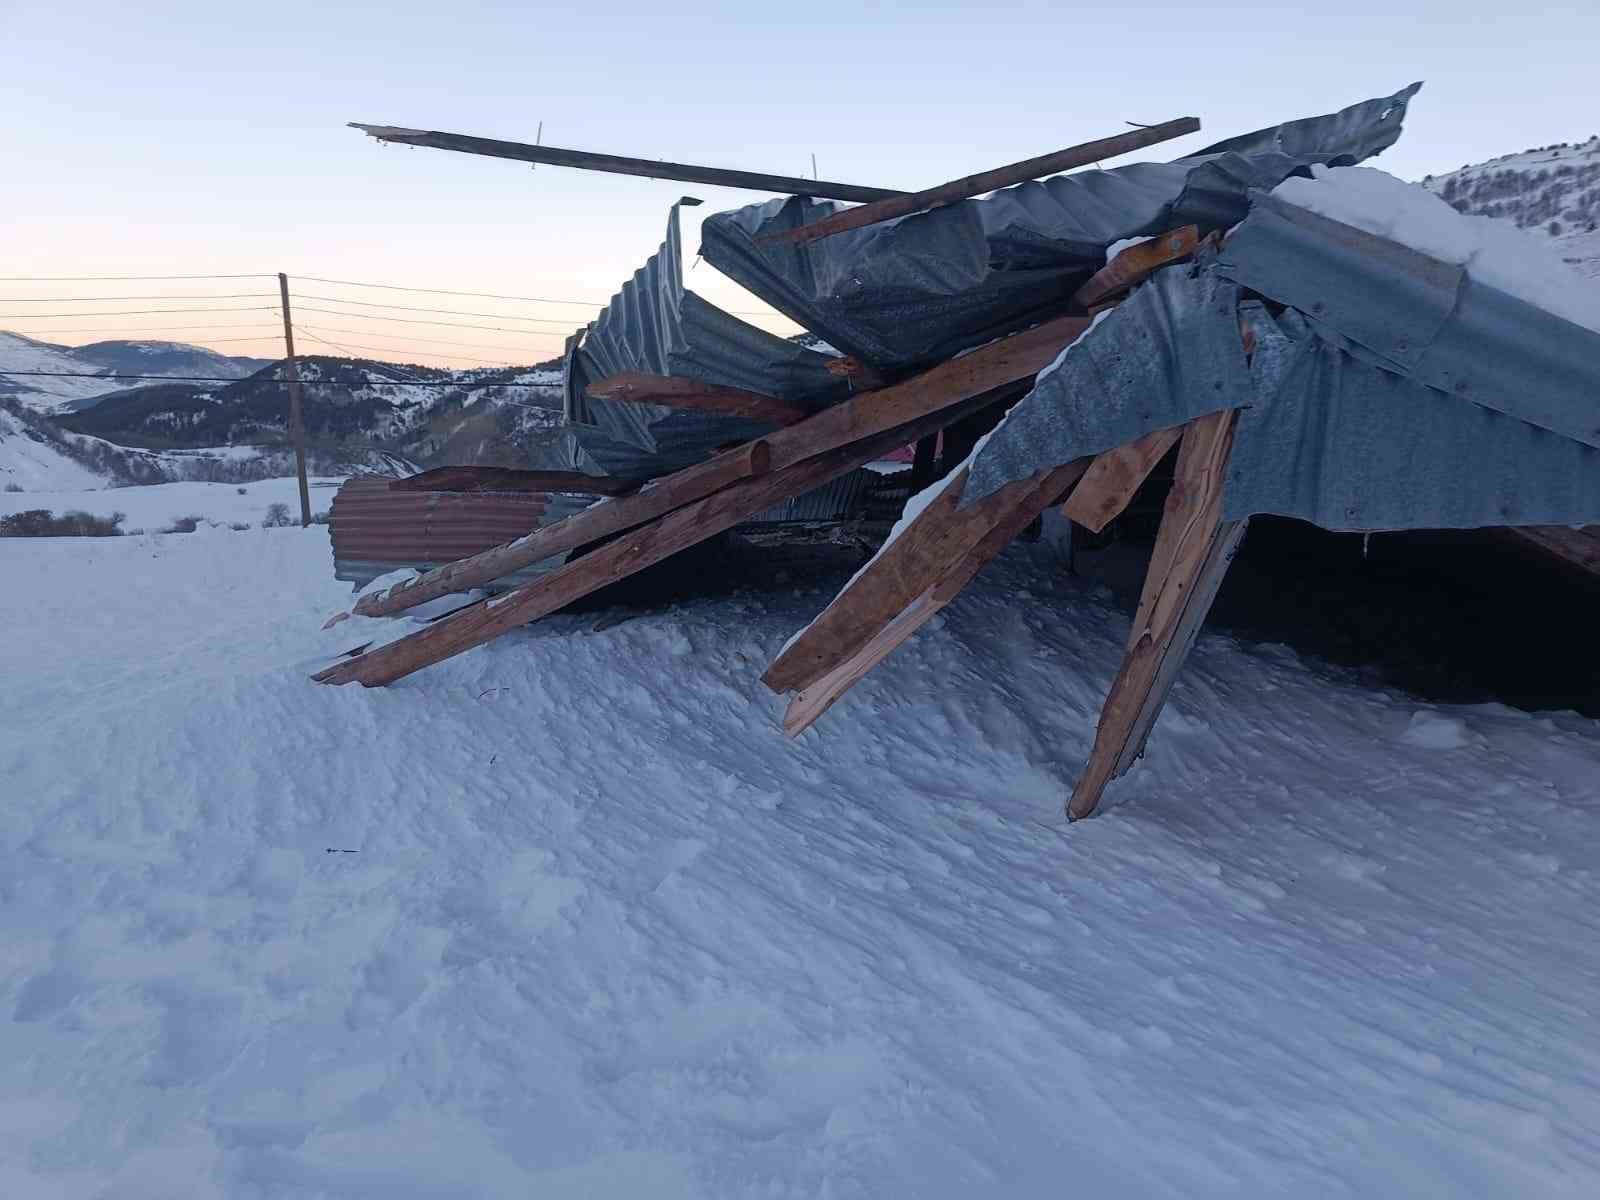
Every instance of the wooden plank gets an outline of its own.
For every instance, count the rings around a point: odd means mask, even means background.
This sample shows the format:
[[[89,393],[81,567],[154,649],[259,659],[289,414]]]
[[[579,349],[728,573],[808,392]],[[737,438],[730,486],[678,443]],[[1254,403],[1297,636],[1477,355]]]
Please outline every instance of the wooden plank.
[[[1222,522],[1212,538],[1193,585],[1185,598],[1171,646],[1163,656],[1153,682],[1146,694],[1112,774],[1113,779],[1124,774],[1143,753],[1149,733],[1164,704],[1173,683],[1214,601],[1221,584],[1246,532],[1248,520]]]
[[[1089,760],[1068,804],[1068,816],[1075,820],[1092,814],[1110,780],[1133,759],[1126,751],[1141,724],[1147,730],[1159,710],[1159,698],[1151,703],[1166,657],[1176,641],[1192,597],[1207,592],[1214,594],[1216,581],[1203,581],[1207,564],[1216,565],[1221,521],[1221,501],[1236,412],[1226,410],[1199,418],[1185,426],[1173,489],[1169,495],[1126,652],[1103,708]],[[1203,611],[1192,620],[1196,628]]]
[[[1097,533],[1125,509],[1151,472],[1183,433],[1181,426],[1151,432],[1126,445],[1107,451],[1096,457],[1082,480],[1067,498],[1061,509],[1064,516]]]
[[[914,193],[882,199],[847,210],[794,229],[765,234],[757,239],[760,243],[804,244],[848,230],[857,229],[949,204],[1137,150],[1199,130],[1200,123],[1197,118],[1185,117],[1086,143],[969,176]]]
[[[1192,224],[1123,250],[1074,292],[1073,301],[1085,310],[1099,305],[1109,298],[1127,290],[1159,269],[1192,255],[1199,244],[1198,228]]]
[[[824,484],[986,402],[980,397],[923,416],[909,425],[890,429],[765,474],[739,480],[718,492],[684,506],[502,596],[480,602],[428,628],[328,668],[311,677],[318,682],[338,684],[358,681],[367,686],[381,686],[490,640],[704,540],[785,499]]]
[[[347,124],[380,141],[607,173],[856,202],[871,202],[903,195],[899,191],[858,185],[630,157],[497,140],[453,133],[352,122]]]
[[[812,724],[853,685],[954,599],[1012,540],[1083,475],[1091,460],[1085,458],[1006,486],[980,504],[1003,497],[1006,507],[991,505],[994,521],[971,548],[948,565],[926,590],[873,634],[861,647],[803,688],[792,700],[782,721],[785,733],[794,737]]]
[[[779,426],[795,424],[810,415],[807,409],[771,395],[728,386],[714,384],[695,378],[657,375],[641,372],[621,372],[589,385],[586,394],[591,397],[688,409],[766,422]]]
[[[391,490],[409,491],[480,492],[563,492],[609,496],[625,495],[638,490],[641,482],[608,476],[594,476],[574,471],[541,471],[489,466],[463,465],[436,468],[392,481],[389,485]]]
[[[861,394],[759,440],[663,478],[632,496],[606,501],[520,539],[442,567],[359,601],[354,611],[363,616],[391,615],[447,594],[477,587],[534,563],[644,523],[746,477],[781,468],[805,458],[899,426],[1038,373],[1090,324],[1086,317],[1062,317],[986,345],[887,388]]]
[[[1583,572],[1592,578],[1600,576],[1600,526],[1577,527],[1555,526],[1496,527],[1495,533],[1502,539],[1549,556],[1563,567]]]

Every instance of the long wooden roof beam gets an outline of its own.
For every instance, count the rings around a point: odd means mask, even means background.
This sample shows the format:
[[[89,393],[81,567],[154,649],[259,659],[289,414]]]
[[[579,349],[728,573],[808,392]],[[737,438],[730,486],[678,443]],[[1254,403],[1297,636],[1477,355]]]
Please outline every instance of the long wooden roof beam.
[[[1069,170],[1198,131],[1201,123],[1195,117],[1184,117],[1090,142],[958,179],[930,189],[886,198],[846,210],[793,229],[765,234],[757,238],[758,243],[800,244],[942,206]]]
[[[867,203],[905,195],[898,191],[858,185],[630,157],[477,137],[463,134],[352,122],[348,124],[380,141],[615,174],[856,202]]]

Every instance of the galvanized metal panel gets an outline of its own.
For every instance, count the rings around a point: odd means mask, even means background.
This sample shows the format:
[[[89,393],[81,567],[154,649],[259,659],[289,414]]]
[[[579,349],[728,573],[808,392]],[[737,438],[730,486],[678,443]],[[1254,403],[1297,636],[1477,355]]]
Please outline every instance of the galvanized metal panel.
[[[936,360],[1023,326],[1063,305],[1077,286],[1104,262],[1105,247],[1125,237],[1153,235],[1186,223],[1212,229],[1228,227],[1245,216],[1251,189],[1269,189],[1312,164],[1349,165],[1380,153],[1398,138],[1408,103],[1420,83],[1387,97],[1369,100],[1329,115],[1301,120],[1234,138],[1172,163],[1146,163],[1059,176],[798,246],[756,241],[765,233],[797,227],[836,212],[839,205],[795,196],[715,215],[704,224],[702,253],[712,264],[831,344],[879,367],[908,367]]]
[[[564,411],[577,441],[592,460],[608,473],[638,478],[662,475],[701,460],[721,445],[750,439],[772,429],[770,424],[657,405],[589,398],[588,385],[623,371],[686,376],[780,396],[808,408],[822,408],[848,395],[848,382],[827,370],[827,356],[737,319],[684,288],[678,206],[672,206],[663,245],[615,295],[603,314],[586,330],[581,345],[569,356],[564,384]]]

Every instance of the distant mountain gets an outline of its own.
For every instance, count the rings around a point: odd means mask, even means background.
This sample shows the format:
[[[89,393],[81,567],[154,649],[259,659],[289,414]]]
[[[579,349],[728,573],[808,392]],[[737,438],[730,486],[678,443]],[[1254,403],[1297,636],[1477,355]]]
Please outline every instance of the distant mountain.
[[[313,452],[335,457],[376,450],[424,465],[463,463],[526,465],[533,454],[554,440],[561,421],[560,364],[553,362],[531,367],[454,370],[313,355],[299,360],[306,435]],[[55,422],[64,432],[95,437],[121,446],[166,451],[223,447],[287,445],[287,390],[277,363],[229,384],[149,384],[116,392],[77,412],[56,414]]]
[[[135,375],[191,376],[243,378],[271,364],[271,360],[225,355],[207,348],[174,342],[115,340],[74,347],[40,341],[21,334],[0,331],[0,397],[11,396],[33,410],[44,412],[69,411],[94,405],[103,396],[139,386],[140,381],[115,378],[120,373]],[[61,373],[54,375],[6,375],[5,371]],[[89,378],[71,377],[89,373]]]
[[[1439,175],[1424,177],[1422,184],[1462,212],[1501,218],[1551,237],[1563,258],[1583,274],[1600,279],[1600,135],[1580,143],[1559,143],[1508,155]]]

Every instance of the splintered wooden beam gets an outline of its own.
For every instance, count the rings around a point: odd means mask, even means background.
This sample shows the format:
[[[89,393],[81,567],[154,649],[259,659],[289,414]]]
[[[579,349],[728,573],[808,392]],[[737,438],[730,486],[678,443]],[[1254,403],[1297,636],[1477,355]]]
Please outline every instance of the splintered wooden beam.
[[[931,580],[927,588],[902,610],[883,623],[858,649],[834,663],[793,697],[782,722],[785,733],[794,737],[812,724],[853,685],[953,600],[1015,537],[1077,481],[1090,464],[1085,458],[1010,484],[968,509],[968,513],[984,508],[984,521],[965,523],[968,532],[979,532],[975,542],[963,552],[958,547],[962,539],[952,539],[945,545],[954,560],[939,564],[931,555],[922,557]],[[961,514],[952,514],[951,505],[941,505],[944,493],[901,534],[901,539],[913,534],[916,524],[961,524]],[[924,537],[915,540],[927,552],[937,541]],[[964,481],[954,480],[946,492],[958,491]],[[907,578],[903,570],[894,573],[901,579]]]
[[[1221,519],[1223,489],[1236,412],[1228,409],[1197,419],[1185,426],[1172,490],[1168,498],[1124,659],[1103,708],[1089,760],[1068,804],[1068,817],[1078,819],[1092,814],[1110,780],[1130,766],[1142,743],[1142,735],[1154,721],[1178,665],[1167,661],[1186,626],[1190,639],[1205,614],[1229,560],[1244,523],[1232,522],[1227,530]]]
[[[348,126],[362,131],[378,141],[442,149],[479,155],[615,174],[858,202],[868,202],[903,195],[897,191],[858,185],[630,157],[497,140],[454,133],[350,122]]]
[[[731,527],[785,499],[822,485],[986,403],[985,397],[977,397],[902,426],[879,433],[758,476],[744,479],[610,542],[511,592],[473,605],[425,629],[333,665],[311,677],[319,683],[381,686],[472,648],[559,609],[611,583],[635,573]]]
[[[1097,533],[1125,509],[1151,472],[1182,434],[1182,426],[1150,432],[1126,445],[1105,452],[1095,458],[1082,479],[1060,509],[1064,516]]]
[[[756,239],[761,243],[803,244],[849,230],[857,229],[949,204],[1093,163],[1200,130],[1198,118],[1186,117],[1086,143],[969,176],[925,190],[884,199],[840,212],[794,229],[769,233]]]
[[[663,478],[631,496],[605,501],[517,540],[444,566],[360,600],[353,611],[362,616],[390,616],[441,596],[482,586],[521,568],[644,523],[747,477],[782,468],[805,458],[904,424],[1036,374],[1089,326],[1087,317],[1061,317],[983,346],[894,385],[855,396],[794,425]]]
[[[810,415],[807,409],[768,394],[711,383],[695,378],[657,375],[630,371],[616,374],[589,385],[586,394],[593,398],[651,404],[766,422],[778,426],[793,425]]]
[[[1079,287],[1072,298],[1076,304],[1087,309],[1127,290],[1161,268],[1191,256],[1199,245],[1199,235],[1197,226],[1186,226],[1125,249]]]
[[[640,482],[608,476],[595,476],[575,471],[545,471],[486,466],[445,466],[391,481],[389,489],[402,491],[491,492],[562,492],[608,496],[622,495],[639,490]]]

